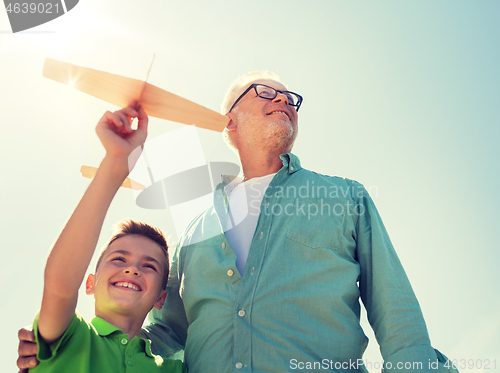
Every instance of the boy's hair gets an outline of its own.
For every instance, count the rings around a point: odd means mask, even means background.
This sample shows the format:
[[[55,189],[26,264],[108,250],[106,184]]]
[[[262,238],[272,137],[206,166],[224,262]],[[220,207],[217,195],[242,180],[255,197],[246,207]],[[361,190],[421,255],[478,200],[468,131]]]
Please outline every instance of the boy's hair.
[[[165,265],[162,283],[162,289],[164,289],[167,283],[169,272],[169,263],[168,246],[163,232],[158,228],[143,222],[130,219],[117,223],[115,229],[115,233],[103,248],[99,256],[95,269],[96,273],[102,262],[103,255],[108,249],[110,244],[122,237],[129,235],[141,235],[153,241],[161,247],[165,255]]]

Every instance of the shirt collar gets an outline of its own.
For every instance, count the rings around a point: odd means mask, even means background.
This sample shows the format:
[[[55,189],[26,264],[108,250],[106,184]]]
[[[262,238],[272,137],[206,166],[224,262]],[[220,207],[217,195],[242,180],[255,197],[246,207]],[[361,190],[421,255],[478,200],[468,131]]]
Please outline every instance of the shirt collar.
[[[92,319],[91,323],[94,327],[99,335],[104,337],[116,332],[123,334],[123,331],[119,328],[101,318],[96,316]],[[138,338],[143,342],[139,342],[144,348],[145,353],[150,357],[154,358],[156,357],[152,354],[151,347],[151,340],[143,338]]]
[[[288,174],[290,175],[302,169],[299,158],[295,155],[291,153],[285,153],[280,155],[280,157],[283,162],[283,168],[281,169],[286,169]]]
[[[283,166],[280,171],[286,169],[286,173],[290,175],[302,169],[299,158],[295,155],[291,153],[284,153],[279,156],[283,163]],[[226,193],[230,193],[231,190],[240,183],[241,183],[242,179],[240,176],[228,175],[222,175],[222,185],[226,187]]]
[[[94,317],[91,322],[94,327],[100,336],[107,336],[115,332],[118,332],[123,333],[122,330],[99,317]]]

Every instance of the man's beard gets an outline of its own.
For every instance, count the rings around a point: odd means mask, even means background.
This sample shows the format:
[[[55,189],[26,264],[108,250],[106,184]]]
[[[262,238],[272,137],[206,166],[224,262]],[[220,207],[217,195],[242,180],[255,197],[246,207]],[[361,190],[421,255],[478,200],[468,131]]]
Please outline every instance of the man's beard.
[[[296,132],[289,120],[282,119],[278,120],[271,118],[267,119],[257,118],[246,112],[238,112],[237,115],[238,123],[242,123],[244,124],[240,129],[240,141],[250,145],[256,145],[255,142],[257,142],[257,146],[262,147],[268,147],[273,150],[277,149],[283,152],[290,151],[293,145],[296,136]]]

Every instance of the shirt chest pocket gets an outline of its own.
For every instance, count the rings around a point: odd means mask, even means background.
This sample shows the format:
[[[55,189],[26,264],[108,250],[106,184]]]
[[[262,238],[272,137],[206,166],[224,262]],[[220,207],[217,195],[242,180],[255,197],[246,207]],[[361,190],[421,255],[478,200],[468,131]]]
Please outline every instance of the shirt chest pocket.
[[[319,215],[302,218],[295,216],[291,218],[287,225],[288,225],[287,234],[288,239],[306,246],[310,248],[315,248],[332,249],[338,251],[340,250],[344,227],[344,215],[325,216]]]

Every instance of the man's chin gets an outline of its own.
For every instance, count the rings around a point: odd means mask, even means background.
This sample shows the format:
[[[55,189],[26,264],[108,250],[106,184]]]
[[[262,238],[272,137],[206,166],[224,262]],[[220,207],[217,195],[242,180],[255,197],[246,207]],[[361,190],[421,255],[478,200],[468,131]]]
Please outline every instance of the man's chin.
[[[290,123],[282,123],[281,125],[277,125],[273,126],[272,131],[272,136],[269,138],[274,140],[274,147],[282,153],[287,152],[291,150],[296,137],[296,133],[294,129]]]
[[[293,135],[295,131],[293,126],[289,119],[282,119],[284,120],[275,121],[271,123],[268,123],[268,128],[273,132],[277,134],[282,132],[284,136],[289,136],[293,137]]]

